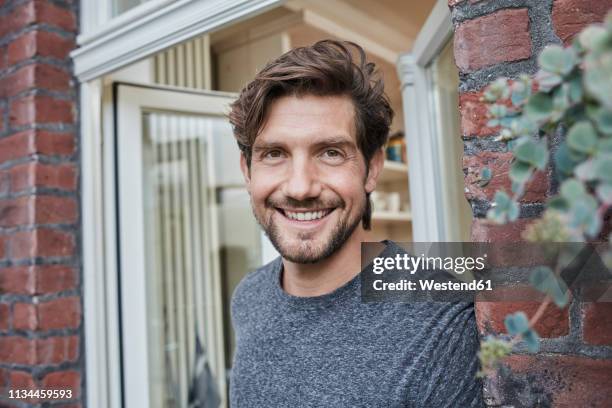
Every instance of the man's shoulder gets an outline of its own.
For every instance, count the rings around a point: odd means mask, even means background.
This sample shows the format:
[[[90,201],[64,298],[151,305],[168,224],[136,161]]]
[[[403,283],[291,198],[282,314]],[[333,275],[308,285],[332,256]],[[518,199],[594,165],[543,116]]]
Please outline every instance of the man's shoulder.
[[[235,289],[232,298],[232,303],[250,303],[254,300],[261,299],[261,295],[266,291],[273,287],[277,269],[279,266],[280,258],[277,258],[255,270],[249,272],[244,276]]]

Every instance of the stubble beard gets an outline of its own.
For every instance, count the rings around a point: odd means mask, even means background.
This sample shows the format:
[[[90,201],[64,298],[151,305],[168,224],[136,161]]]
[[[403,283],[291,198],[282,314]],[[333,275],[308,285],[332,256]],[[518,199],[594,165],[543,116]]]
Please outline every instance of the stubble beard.
[[[282,233],[277,225],[273,220],[274,213],[266,220],[260,218],[253,207],[253,212],[258,222],[276,249],[285,260],[300,264],[311,264],[319,262],[327,258],[340,249],[343,245],[353,233],[361,221],[366,209],[365,200],[361,206],[360,210],[354,218],[341,220],[335,225],[328,240],[317,246],[310,237],[314,233],[298,233],[297,239],[301,242],[296,247],[283,240]],[[344,204],[343,206],[338,208],[344,208]]]

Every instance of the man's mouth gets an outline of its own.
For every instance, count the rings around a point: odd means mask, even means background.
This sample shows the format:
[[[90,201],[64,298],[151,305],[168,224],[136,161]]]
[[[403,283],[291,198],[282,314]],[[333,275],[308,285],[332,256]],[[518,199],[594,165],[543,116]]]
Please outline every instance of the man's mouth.
[[[324,209],[308,210],[292,210],[288,209],[276,208],[277,210],[287,218],[294,221],[303,221],[301,222],[310,221],[315,221],[324,218],[335,209],[333,208]]]

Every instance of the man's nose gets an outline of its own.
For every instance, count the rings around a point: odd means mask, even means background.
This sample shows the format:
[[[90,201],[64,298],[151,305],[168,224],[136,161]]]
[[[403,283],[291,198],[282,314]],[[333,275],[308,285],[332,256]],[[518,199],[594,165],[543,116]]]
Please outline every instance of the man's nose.
[[[321,186],[318,178],[318,174],[315,166],[306,159],[301,158],[297,158],[293,160],[291,168],[287,175],[284,185],[284,194],[289,197],[301,201],[309,198],[318,197],[321,191]]]

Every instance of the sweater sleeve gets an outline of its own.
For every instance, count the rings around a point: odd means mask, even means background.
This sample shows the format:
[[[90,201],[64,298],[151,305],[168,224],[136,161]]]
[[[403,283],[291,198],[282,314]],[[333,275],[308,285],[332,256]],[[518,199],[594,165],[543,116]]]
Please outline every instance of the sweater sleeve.
[[[409,399],[413,406],[424,407],[485,407],[482,392],[482,381],[475,377],[479,367],[478,355],[479,341],[473,303],[454,303],[432,302],[423,304],[423,317],[433,322],[429,327],[429,334],[421,349],[414,367],[416,375],[415,380],[411,386]]]

